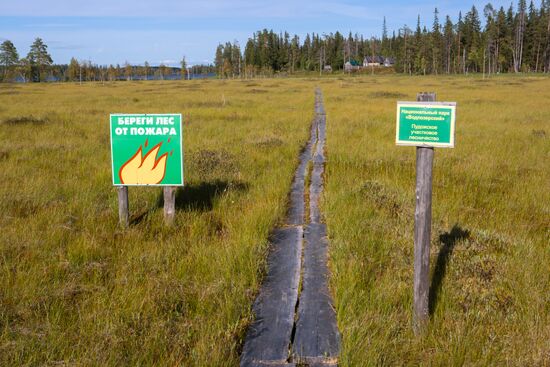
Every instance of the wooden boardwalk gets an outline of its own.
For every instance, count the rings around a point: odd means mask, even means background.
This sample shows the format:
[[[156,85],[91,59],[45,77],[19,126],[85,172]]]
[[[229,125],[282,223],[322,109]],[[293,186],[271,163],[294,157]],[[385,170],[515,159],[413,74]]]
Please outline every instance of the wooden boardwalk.
[[[253,307],[255,320],[248,330],[241,359],[241,367],[258,366],[291,366],[295,365],[324,366],[336,365],[340,344],[340,337],[337,327],[335,314],[328,286],[328,273],[327,260],[328,242],[326,232],[326,225],[322,222],[319,207],[319,199],[323,189],[323,177],[325,160],[324,149],[326,134],[326,118],[320,90],[316,90],[315,117],[312,124],[310,140],[300,156],[300,160],[291,189],[289,209],[286,224],[283,228],[275,230],[271,240],[272,250],[268,259],[269,270]],[[313,165],[310,179],[309,196],[310,200],[309,217],[306,219],[305,196],[306,189],[305,184],[308,173],[308,165],[311,161]]]

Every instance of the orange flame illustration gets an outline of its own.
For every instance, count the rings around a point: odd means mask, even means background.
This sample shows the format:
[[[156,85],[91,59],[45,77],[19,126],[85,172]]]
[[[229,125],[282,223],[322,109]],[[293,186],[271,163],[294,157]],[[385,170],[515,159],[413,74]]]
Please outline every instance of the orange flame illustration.
[[[166,165],[168,153],[161,155],[159,159],[156,159],[162,143],[161,142],[148,151],[142,159],[142,147],[140,146],[136,153],[119,169],[119,176],[121,183],[130,185],[135,184],[159,184],[164,178],[166,170]],[[145,148],[148,145],[146,141]]]

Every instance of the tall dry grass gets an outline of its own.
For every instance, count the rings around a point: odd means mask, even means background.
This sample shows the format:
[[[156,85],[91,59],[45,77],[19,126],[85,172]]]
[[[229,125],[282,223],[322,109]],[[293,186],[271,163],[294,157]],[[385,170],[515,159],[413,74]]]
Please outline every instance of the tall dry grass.
[[[324,87],[328,121],[328,160],[324,204],[331,241],[331,262],[338,320],[343,339],[342,366],[387,365],[450,365],[541,366],[550,364],[550,102],[550,79],[540,77],[500,77],[486,80],[476,77],[376,77],[340,80],[340,85],[326,83]],[[395,147],[395,100],[415,100],[416,92],[435,91],[439,101],[457,101],[458,111],[455,149],[436,149],[433,188],[433,214],[431,256],[431,321],[422,337],[414,337],[412,330],[413,230],[414,225],[415,147]]]
[[[300,148],[307,141],[313,110],[313,88],[292,81],[263,82],[185,81],[177,82],[137,82],[97,84],[0,85],[0,365],[234,365],[238,363],[240,343],[251,317],[250,310],[264,267],[269,232],[285,214],[287,195]],[[162,112],[183,113],[186,187],[177,193],[176,226],[167,229],[163,224],[161,190],[157,188],[130,188],[131,226],[127,231],[118,227],[116,191],[112,186],[110,167],[109,113],[157,113]]]
[[[330,237],[331,281],[343,343],[340,364],[347,366],[382,365],[546,365],[550,363],[550,265],[549,236],[550,81],[546,78],[502,77],[486,80],[476,77],[430,77],[368,76],[336,77],[231,81],[128,82],[97,84],[0,85],[0,365],[237,365],[242,338],[251,317],[250,308],[264,271],[269,232],[285,214],[289,185],[313,115],[313,91],[316,84],[323,89],[328,117],[326,186],[322,202]],[[130,188],[132,224],[125,232],[117,226],[116,190],[111,186],[108,113],[182,112],[185,118],[184,135],[186,188],[177,194],[176,226],[168,229],[162,224],[160,189]],[[431,320],[424,335],[414,338],[411,325],[412,303],[414,180],[414,147],[395,147],[395,100],[413,100],[419,91],[436,91],[439,99],[458,102],[456,149],[435,150],[431,294]]]

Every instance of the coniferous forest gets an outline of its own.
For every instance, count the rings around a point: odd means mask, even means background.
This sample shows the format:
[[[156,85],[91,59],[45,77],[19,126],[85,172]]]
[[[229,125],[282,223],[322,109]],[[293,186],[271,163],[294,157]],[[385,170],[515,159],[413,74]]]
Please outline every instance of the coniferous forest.
[[[415,28],[404,25],[390,34],[384,17],[380,37],[368,37],[355,33],[306,34],[302,39],[297,35],[265,29],[253,33],[243,48],[237,41],[217,45],[213,65],[188,65],[183,57],[180,69],[163,65],[151,66],[146,62],[142,65],[97,65],[88,60],[77,61],[74,57],[68,64],[54,64],[47,50],[47,45],[38,37],[32,45],[26,57],[20,58],[17,50],[11,41],[7,40],[0,45],[0,80],[39,81],[51,80],[60,81],[93,81],[178,78],[185,79],[192,75],[210,75],[215,73],[222,78],[286,75],[307,72],[330,72],[338,70],[353,72],[368,71],[379,64],[387,67],[391,71],[406,74],[457,74],[480,73],[489,74],[526,72],[533,73],[550,73],[550,0],[542,0],[538,7],[532,0],[528,5],[526,0],[519,0],[515,6],[495,8],[489,3],[480,11],[474,6],[464,14],[460,11],[455,20],[448,15],[442,16],[436,7],[430,21],[424,23],[418,15]]]
[[[266,29],[253,33],[242,50],[237,41],[218,45],[215,55],[215,65],[218,76],[227,77],[265,75],[276,73],[291,73],[306,71],[342,70],[347,61],[359,71],[362,65],[377,59],[389,59],[396,72],[408,74],[504,73],[513,72],[550,72],[550,0],[542,0],[538,7],[532,0],[528,6],[525,0],[519,0],[517,6],[496,9],[489,3],[480,11],[474,6],[464,14],[460,11],[455,22],[449,15],[443,16],[435,9],[430,27],[422,25],[420,15],[414,28],[405,25],[389,34],[384,17],[381,37],[366,38],[356,33],[307,34],[303,40],[297,35],[292,36],[287,32],[278,33]]]

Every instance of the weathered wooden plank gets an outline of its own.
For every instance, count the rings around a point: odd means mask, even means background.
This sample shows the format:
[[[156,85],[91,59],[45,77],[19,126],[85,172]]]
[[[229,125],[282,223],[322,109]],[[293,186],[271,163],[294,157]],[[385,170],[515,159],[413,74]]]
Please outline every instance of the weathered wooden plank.
[[[129,224],[129,209],[128,190],[128,186],[118,186],[117,189],[118,198],[119,212],[119,223],[123,228],[127,228]]]
[[[299,164],[296,170],[290,193],[290,203],[287,215],[287,223],[291,225],[299,225],[303,224],[305,217],[305,204],[304,200],[305,194],[305,181],[307,173],[308,163],[311,159],[312,152],[314,145],[314,140],[316,136],[317,123],[315,119],[311,128],[311,137],[301,153],[299,159]]]
[[[288,224],[293,225],[298,225],[303,222],[302,218],[304,217],[305,209],[304,203],[302,199],[303,199],[305,191],[304,186],[305,179],[302,179],[298,181],[294,181],[291,187],[290,198],[290,203],[294,203],[289,206],[287,217]]]
[[[417,147],[416,152],[416,188],[415,193],[416,198],[415,219],[414,244],[414,302],[413,325],[414,332],[417,334],[421,332],[429,317],[429,261],[430,251],[431,229],[432,197],[432,174],[434,153],[434,149],[429,147]],[[435,93],[420,93],[417,97],[417,101],[435,101]]]
[[[299,303],[295,337],[293,345],[293,361],[297,363],[335,363],[339,352],[340,340],[334,309],[329,291],[328,278],[329,274],[327,262],[328,242],[326,234],[326,225],[321,223],[311,223],[305,229],[305,235],[303,269],[302,290]]]
[[[324,115],[325,113],[324,105],[323,103],[321,90],[318,87],[315,92],[315,112],[318,116],[319,114]]]
[[[260,293],[252,309],[255,315],[255,321],[249,328],[241,358],[241,366],[251,366],[258,363],[286,363],[289,356],[290,341],[294,324],[295,307],[297,302],[300,273],[303,230],[301,226],[277,229],[272,236],[272,250],[268,259],[268,273],[261,288]]]
[[[310,189],[310,224],[305,227],[305,240],[304,245],[302,291],[300,297],[297,317],[295,338],[293,345],[293,362],[317,365],[336,364],[340,346],[340,338],[337,326],[336,317],[329,290],[328,280],[329,272],[327,263],[328,259],[328,241],[326,233],[326,225],[322,223],[319,202],[323,189],[323,178],[325,158],[324,151],[326,124],[326,117],[324,111],[321,94],[318,90],[317,95],[318,108],[316,117],[318,121],[317,128],[316,148],[313,157],[313,166]]]
[[[310,219],[311,223],[320,223],[321,219],[321,215],[319,205],[320,197],[323,191],[323,178],[325,158],[324,154],[325,132],[326,119],[324,115],[318,115],[317,118],[318,122],[318,126],[315,152],[313,156],[313,165],[310,188]]]

